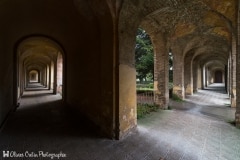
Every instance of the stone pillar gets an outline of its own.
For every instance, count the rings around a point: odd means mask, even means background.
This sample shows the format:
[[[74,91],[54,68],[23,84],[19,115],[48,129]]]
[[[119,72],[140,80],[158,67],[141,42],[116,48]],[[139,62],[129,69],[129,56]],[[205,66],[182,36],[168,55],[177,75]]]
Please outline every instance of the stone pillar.
[[[198,71],[197,76],[198,74],[197,80],[198,78],[197,83],[197,89],[201,89],[202,87],[202,74],[201,70],[202,70],[198,62],[197,67],[197,73]]]
[[[198,90],[198,78],[199,80],[198,73],[198,63],[195,61],[193,61],[193,66],[192,64],[193,70],[193,77],[192,75],[193,79],[193,92],[197,92]]]
[[[57,73],[56,71],[57,75],[57,84],[56,82],[57,88],[57,92],[61,94],[62,94],[62,88],[63,82],[62,84],[63,78],[63,57],[61,52],[58,52],[57,63]]]
[[[48,78],[47,73],[47,66],[45,66],[44,69],[43,69],[40,71],[42,83],[43,83],[46,88],[47,86],[47,76]]]
[[[51,90],[51,84],[52,80],[51,79],[52,75],[51,77],[52,73],[51,74],[52,70],[51,67],[52,69],[51,64],[51,63],[50,61],[49,68],[49,73],[48,71],[49,75],[49,78],[48,76],[49,80],[49,84],[48,82],[49,86],[48,84],[48,89]]]
[[[208,85],[214,82],[213,79],[216,79],[212,76],[216,73],[209,68],[208,69],[208,77],[207,82],[208,80]]]
[[[225,72],[224,76],[225,84],[225,91],[228,92],[228,65],[225,65],[225,71],[223,72]]]
[[[175,46],[176,47],[172,48],[173,56],[173,94],[177,95],[179,98],[183,99],[185,98],[184,87],[184,73],[183,58],[182,51],[179,47]]]
[[[238,15],[237,32],[237,40],[236,45],[237,43],[236,60],[237,58],[236,63],[236,85],[240,86],[240,53],[239,55],[240,47],[240,1],[238,1],[239,5],[238,3]],[[237,87],[236,90],[236,112],[235,116],[236,126],[239,127],[240,127],[240,95],[239,97],[240,93],[240,87]]]
[[[209,73],[208,75],[209,71],[208,73],[208,68],[209,67],[205,66],[205,87],[209,86],[208,85],[208,79]]]
[[[192,95],[193,93],[193,81],[192,66],[192,54],[187,54],[184,59],[184,79],[185,91],[185,95]]]
[[[166,41],[163,37],[163,36],[158,33],[158,35],[154,35],[154,36],[152,39],[152,40],[154,47],[154,92],[154,100],[155,104],[159,105],[160,108],[164,109],[168,108],[169,98],[169,90],[168,86],[169,80],[169,55],[168,50],[166,47]]]
[[[49,65],[47,65],[46,70],[45,74],[46,72],[46,87],[49,88],[49,87],[50,81],[49,83],[50,77],[49,79],[50,74],[49,71],[50,71],[49,67],[50,69]]]
[[[118,132],[117,139],[121,139],[133,129],[136,128],[137,124],[137,109],[136,88],[136,71],[134,63],[135,61],[135,46],[136,34],[137,26],[135,31],[134,29],[134,32],[128,33],[122,33],[119,38],[119,92],[119,117],[117,127],[119,131]]]
[[[205,78],[206,73],[205,75],[205,70],[206,68],[204,64],[201,68],[201,76],[202,74],[201,78],[202,82],[202,87],[200,88],[205,89],[206,84],[205,81],[206,83]]]
[[[53,76],[54,76],[53,79],[53,94],[57,94],[57,62],[55,62],[57,61],[53,62],[53,71],[54,69]]]
[[[239,55],[240,47],[240,2],[239,0],[238,11],[238,15],[237,32],[237,40],[236,45],[237,43],[236,65],[236,81],[237,79],[236,84],[238,86],[240,86],[240,53]],[[235,116],[236,126],[239,127],[240,127],[240,95],[239,97],[240,93],[240,88],[238,88],[240,87],[236,88],[236,111]]]
[[[231,73],[232,71],[231,76],[231,97],[230,95],[231,99],[231,107],[236,107],[236,57],[237,51],[236,40],[234,36],[232,39],[232,52],[231,59],[232,57],[231,62],[232,62],[231,65]]]
[[[54,88],[55,74],[55,64],[52,60],[51,65],[51,88],[53,91],[54,93]]]
[[[232,72],[231,69],[232,71],[231,66],[231,58],[232,60],[231,55],[233,53],[229,53],[228,66],[228,89],[227,87],[228,91],[227,89],[228,94],[230,97],[231,99],[231,79],[232,75],[231,72]]]
[[[24,66],[22,62],[22,60],[20,64],[21,67],[20,74],[22,76],[18,77],[20,78],[20,87],[21,89],[20,94],[22,97],[25,87],[25,76],[24,72],[25,68],[24,70]]]
[[[24,64],[24,87],[25,85],[24,89],[26,89],[28,85],[28,79],[26,66]]]

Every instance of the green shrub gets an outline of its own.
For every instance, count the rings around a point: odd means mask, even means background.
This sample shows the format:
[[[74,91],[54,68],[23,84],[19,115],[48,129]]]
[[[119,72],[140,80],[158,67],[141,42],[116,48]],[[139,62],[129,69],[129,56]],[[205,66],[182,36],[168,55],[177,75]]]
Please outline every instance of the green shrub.
[[[144,116],[152,112],[156,112],[157,111],[159,107],[157,105],[153,104],[137,104],[137,119],[143,118]]]
[[[143,83],[137,83],[136,88],[137,86],[137,90],[153,90],[154,86],[155,85],[151,82],[145,82]]]
[[[171,82],[170,81],[168,85],[169,89],[173,89],[173,83]]]
[[[171,99],[175,101],[182,102],[183,102],[183,99],[182,99],[177,95],[173,93]]]
[[[148,85],[148,89],[149,88],[153,89],[154,88],[154,84],[153,83],[149,83]]]

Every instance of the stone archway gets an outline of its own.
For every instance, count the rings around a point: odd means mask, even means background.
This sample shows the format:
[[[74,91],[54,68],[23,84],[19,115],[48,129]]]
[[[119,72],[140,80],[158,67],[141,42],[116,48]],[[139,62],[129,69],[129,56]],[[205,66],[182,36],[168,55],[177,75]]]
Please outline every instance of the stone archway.
[[[40,80],[39,79],[40,75],[39,77],[39,72],[36,70],[31,70],[28,75],[29,77],[29,82],[39,82]]]
[[[20,99],[29,83],[33,82],[37,82],[41,85],[47,89],[52,90],[52,93],[55,94],[60,93],[64,99],[63,88],[64,78],[63,80],[64,74],[64,52],[62,48],[58,43],[51,39],[43,36],[32,36],[23,39],[19,41],[17,45],[16,52],[16,63],[17,61],[16,70],[16,81],[15,79],[16,87],[16,103],[19,103],[19,99]]]

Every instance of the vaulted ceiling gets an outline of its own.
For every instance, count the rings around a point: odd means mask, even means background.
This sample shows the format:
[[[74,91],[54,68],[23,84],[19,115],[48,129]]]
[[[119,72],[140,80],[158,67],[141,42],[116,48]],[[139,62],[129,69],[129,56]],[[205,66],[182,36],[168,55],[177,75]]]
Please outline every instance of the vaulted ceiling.
[[[50,66],[51,62],[52,62],[56,63],[57,59],[58,53],[61,52],[61,48],[53,41],[45,37],[41,37],[37,36],[39,37],[30,37],[24,40],[19,44],[18,49],[19,58],[23,63],[27,70],[27,71],[36,70],[41,70],[47,67],[48,66]]]
[[[238,0],[167,0],[148,0],[142,1],[130,0],[124,2],[123,7],[125,14],[122,10],[122,16],[126,18],[146,30],[150,35],[154,35],[160,33],[164,35],[168,46],[171,47],[178,45],[183,51],[182,55],[192,54],[194,51],[193,58],[196,57],[203,63],[208,63],[214,56],[222,58],[217,60],[226,65],[228,57],[231,50],[232,42],[236,35],[237,15]],[[125,25],[131,23],[126,21]],[[219,63],[215,64],[219,66]]]
[[[151,35],[159,33],[164,35],[169,48],[178,45],[183,51],[183,55],[191,54],[194,57],[198,57],[201,61],[208,60],[215,55],[222,57],[222,63],[226,64],[233,40],[236,36],[237,14],[238,0],[124,0],[116,0],[117,4],[122,4],[120,18],[120,32],[132,29],[136,32],[136,27],[142,27]],[[6,1],[2,0],[0,3],[0,15],[3,21],[0,30],[7,30],[10,34],[6,37],[10,37],[15,34],[16,29],[21,30],[16,37],[21,38],[27,34],[35,34],[41,32],[51,35],[58,38],[63,42],[74,37],[80,36],[81,28],[88,28],[89,26],[84,26],[84,21],[94,25],[96,23],[89,22],[96,20],[96,17],[101,17],[103,22],[99,22],[104,24],[104,17],[109,19],[109,13],[115,10],[107,5],[115,1],[105,0],[104,6],[101,0],[74,0],[71,4],[67,1],[61,1],[54,0],[50,1],[46,0],[31,1],[27,0],[21,1]],[[45,44],[45,42],[26,42],[21,49],[24,57],[33,60],[40,65],[44,62],[49,61],[54,58],[55,51],[53,47]],[[63,33],[64,36],[59,37],[59,33]],[[88,37],[86,37],[89,33],[84,35],[83,39]],[[25,63],[30,63],[27,59]],[[33,52],[37,54],[34,57]],[[47,55],[45,50],[48,50]],[[42,58],[39,59],[40,54]],[[45,48],[40,47],[45,46]]]

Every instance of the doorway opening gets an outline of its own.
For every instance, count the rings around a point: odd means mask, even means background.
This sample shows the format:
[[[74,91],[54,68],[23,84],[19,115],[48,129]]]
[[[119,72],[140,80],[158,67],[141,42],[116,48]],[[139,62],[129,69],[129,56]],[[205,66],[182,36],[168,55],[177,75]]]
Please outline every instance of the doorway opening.
[[[215,72],[215,83],[223,83],[223,75],[222,71],[218,70],[216,71]]]
[[[137,105],[137,118],[139,119],[143,117],[147,114],[158,109],[158,106],[155,105],[154,100],[154,52],[152,43],[150,37],[144,29],[138,28],[136,37],[135,56],[136,77],[136,81]]]
[[[31,70],[28,75],[29,82],[27,83],[35,83],[40,82],[39,77],[39,72],[36,70]]]

